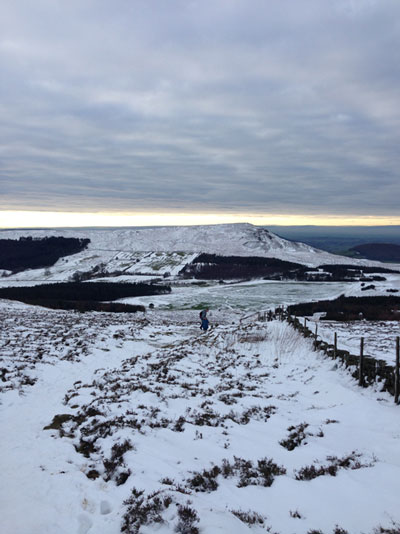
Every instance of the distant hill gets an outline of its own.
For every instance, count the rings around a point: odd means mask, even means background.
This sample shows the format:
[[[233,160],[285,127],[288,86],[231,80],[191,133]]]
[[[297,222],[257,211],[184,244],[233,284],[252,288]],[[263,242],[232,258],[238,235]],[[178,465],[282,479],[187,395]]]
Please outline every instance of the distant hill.
[[[247,275],[240,274],[244,269],[239,264],[237,257],[251,257],[268,258],[315,268],[324,265],[337,265],[342,264],[366,267],[372,265],[370,260],[346,258],[320,250],[303,243],[283,239],[265,228],[245,223],[234,224],[141,228],[75,229],[9,230],[0,232],[1,237],[17,240],[22,238],[32,244],[42,241],[50,244],[50,239],[61,238],[67,239],[74,238],[88,244],[84,249],[68,257],[61,257],[46,273],[44,261],[35,253],[35,259],[40,261],[34,266],[28,266],[35,270],[21,272],[7,277],[7,284],[11,282],[13,277],[19,281],[64,281],[108,277],[112,276],[120,281],[130,281],[132,276],[163,277],[178,276],[182,269],[201,254],[235,257],[235,273],[226,266],[215,268],[224,271],[224,277],[233,276],[254,276],[256,271],[260,271],[259,266],[253,266]],[[270,276],[270,266],[267,272],[257,276]],[[2,268],[17,271],[6,264]]]
[[[163,254],[180,253],[198,253],[219,254],[235,256],[257,256],[275,258],[286,261],[313,266],[317,266],[323,263],[341,263],[342,259],[323,251],[314,248],[306,244],[283,239],[264,228],[245,223],[232,224],[141,228],[86,229],[63,229],[31,230],[28,234],[34,238],[53,236],[90,238],[85,257],[89,258],[96,254],[96,263],[103,262],[107,263],[111,258],[121,257],[125,254],[154,252],[160,254],[159,259]],[[3,237],[11,237],[15,239],[21,236],[22,232],[17,230],[2,231]],[[129,258],[124,258],[123,265],[129,262]],[[80,262],[80,269],[85,266]]]
[[[350,251],[355,253],[357,255],[353,257],[385,262],[400,262],[400,245],[393,244],[387,243],[368,243],[366,244],[361,244],[351,248]]]
[[[267,226],[271,231],[283,238],[302,242],[314,247],[336,254],[343,254],[351,248],[361,244],[376,243],[391,243],[400,245],[400,226],[393,225],[389,226]]]

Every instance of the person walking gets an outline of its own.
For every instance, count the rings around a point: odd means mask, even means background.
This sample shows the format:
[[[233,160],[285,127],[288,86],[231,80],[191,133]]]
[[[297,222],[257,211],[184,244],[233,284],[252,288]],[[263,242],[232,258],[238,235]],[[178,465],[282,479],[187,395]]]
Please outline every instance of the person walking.
[[[207,314],[209,310],[208,307],[200,312],[200,316],[201,324],[200,329],[204,330],[205,331],[208,329],[209,325],[209,321],[207,317]]]

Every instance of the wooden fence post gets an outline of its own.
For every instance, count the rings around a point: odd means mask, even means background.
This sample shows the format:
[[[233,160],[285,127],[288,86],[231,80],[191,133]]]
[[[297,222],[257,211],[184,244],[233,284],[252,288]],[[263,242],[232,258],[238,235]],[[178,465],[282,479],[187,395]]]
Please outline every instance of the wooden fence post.
[[[318,329],[318,325],[319,324],[315,323],[315,327],[314,342],[314,349],[317,350],[317,345]]]
[[[337,334],[335,331],[334,336],[334,359],[338,358],[337,357]]]
[[[306,328],[307,323],[307,319],[305,316],[304,321],[304,328]]]
[[[396,354],[395,375],[395,392],[394,401],[397,405],[399,400],[400,378],[399,374],[400,356],[400,339],[398,335],[396,338]]]
[[[360,344],[360,352],[359,371],[359,386],[364,386],[364,339],[365,338],[361,337]]]

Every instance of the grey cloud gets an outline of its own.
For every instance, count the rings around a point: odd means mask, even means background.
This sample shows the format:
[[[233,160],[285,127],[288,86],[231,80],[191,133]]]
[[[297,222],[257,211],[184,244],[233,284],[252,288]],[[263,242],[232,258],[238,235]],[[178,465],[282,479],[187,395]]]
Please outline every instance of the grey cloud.
[[[4,3],[0,9],[0,65],[2,82],[0,88],[0,191],[3,209],[64,208],[87,210],[171,209],[226,210],[296,213],[397,214],[400,112],[398,103],[400,39],[398,29],[400,5],[397,1],[287,1],[176,1],[164,3],[152,1],[113,1],[30,2],[22,1]]]

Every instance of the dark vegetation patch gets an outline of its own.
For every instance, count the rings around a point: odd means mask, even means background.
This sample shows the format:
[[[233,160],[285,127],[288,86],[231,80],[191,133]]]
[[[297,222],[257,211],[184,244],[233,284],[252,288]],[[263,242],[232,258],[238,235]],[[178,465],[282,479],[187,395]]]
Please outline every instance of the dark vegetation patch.
[[[219,279],[256,278],[269,277],[281,277],[294,270],[300,270],[304,267],[298,263],[288,262],[273,258],[256,257],[248,256],[222,256],[211,254],[201,254],[182,269],[180,273],[184,278],[193,278],[206,280]]]
[[[105,263],[101,262],[102,263],[97,264],[87,271],[77,271],[71,276],[70,280],[73,282],[82,282],[98,278],[113,277],[122,276],[120,275],[127,274],[122,270],[115,270],[111,272],[108,270]]]
[[[21,237],[17,240],[9,239],[0,239],[0,268],[11,271],[15,273],[28,269],[32,269],[49,267],[55,264],[60,258],[78,253],[85,249],[91,241],[88,239],[57,237],[34,238],[30,237]]]
[[[237,487],[258,486],[270,487],[277,476],[286,474],[286,469],[274,463],[272,459],[265,458],[258,460],[255,465],[251,460],[247,460],[234,456],[234,460],[231,464],[227,459],[223,460],[221,466],[214,466],[208,470],[205,469],[201,472],[195,472],[191,478],[187,480],[187,486],[197,492],[211,492],[217,490],[218,486],[217,478],[221,476],[225,479],[236,477],[238,478]]]
[[[290,517],[297,519],[302,519],[303,517],[299,511],[297,510],[291,510],[290,512],[289,510]]]
[[[69,421],[74,418],[73,414],[58,414],[53,417],[53,418],[52,422],[48,425],[43,428],[43,430],[48,430],[52,429],[56,430],[60,430],[65,422]]]
[[[158,491],[150,494],[146,497],[144,490],[139,490],[133,488],[131,496],[123,504],[127,506],[127,510],[123,517],[121,532],[128,534],[139,534],[141,527],[145,525],[156,523],[160,524],[164,522],[161,514],[171,505],[173,501],[171,495]]]
[[[324,264],[319,266],[319,268],[331,273],[339,278],[346,276],[354,277],[358,275],[362,276],[366,274],[376,274],[380,273],[385,274],[397,273],[398,271],[385,267],[367,266],[360,266],[349,264]]]
[[[111,283],[105,282],[89,283],[67,282],[68,283],[45,284],[29,287],[9,287],[0,289],[0,298],[16,300],[30,304],[34,304],[56,309],[60,309],[84,311],[129,312],[144,311],[144,307],[117,303],[103,302],[101,301],[111,301],[123,298],[163,294],[171,292],[170,286],[140,283],[131,284],[127,283]]]
[[[332,534],[348,534],[350,533],[346,530],[337,525],[334,527],[334,531],[333,529]],[[325,534],[320,530],[312,529],[308,531],[307,534]]]
[[[343,295],[334,300],[327,300],[297,304],[288,307],[288,313],[292,315],[301,316],[310,316],[315,313],[326,312],[325,316],[320,319],[325,320],[343,321],[368,320],[374,320],[391,321],[400,319],[400,297],[392,296],[360,297],[344,297]]]
[[[292,426],[288,427],[289,435],[286,439],[279,441],[280,445],[287,449],[288,451],[292,451],[299,446],[307,443],[307,438],[315,435],[309,431],[306,431],[309,425],[306,423],[302,423],[296,426]],[[321,429],[317,435],[319,437],[323,437],[323,433]]]
[[[35,305],[45,307],[51,309],[72,310],[80,312],[85,312],[94,311],[110,313],[128,313],[145,312],[145,307],[141,305],[134,305],[119,303],[107,302],[107,303],[92,301],[90,301],[58,300],[60,299],[50,300],[46,299],[30,300],[27,299],[23,301],[27,304]]]
[[[164,523],[163,515],[173,504],[177,511],[177,520],[174,526],[174,532],[181,534],[199,534],[198,524],[200,520],[198,513],[191,505],[191,501],[182,504],[177,496],[179,492],[174,494],[170,491],[160,490],[146,495],[144,491],[133,488],[131,495],[124,503],[127,509],[123,517],[121,528],[121,532],[127,534],[140,534],[142,526],[156,525],[160,525]]]
[[[371,462],[363,464],[360,460],[362,455],[353,451],[350,455],[339,458],[335,456],[327,456],[328,465],[313,464],[302,468],[295,472],[295,479],[301,481],[308,481],[324,475],[336,476],[339,469],[348,469],[355,470],[366,467],[370,467],[373,465]]]
[[[231,510],[231,513],[234,515],[244,523],[248,525],[261,525],[261,526],[265,524],[265,519],[263,516],[256,512],[252,511],[251,510],[246,512],[241,510]]]
[[[46,429],[57,429],[61,437],[66,436],[81,440],[75,449],[86,457],[97,451],[96,442],[99,438],[105,438],[111,436],[119,429],[128,428],[143,434],[152,429],[167,428],[175,432],[183,432],[187,423],[195,426],[224,427],[227,421],[231,421],[237,424],[246,425],[252,419],[266,422],[276,410],[275,406],[260,407],[256,406],[246,409],[242,412],[231,411],[224,415],[219,414],[210,409],[202,411],[188,408],[184,416],[179,416],[175,418],[167,418],[160,413],[160,409],[152,406],[139,405],[135,411],[129,410],[124,414],[110,418],[105,417],[101,411],[89,404],[82,406],[77,415],[63,414],[56,415]],[[118,401],[119,397],[127,393],[126,385],[120,379],[119,383],[113,384],[110,391],[106,393],[101,384],[97,384],[102,392],[101,398]],[[151,390],[139,379],[140,385],[133,383],[129,389],[130,393],[137,390],[145,392]],[[73,398],[72,394],[68,399]]]
[[[395,272],[385,268],[358,267],[353,265],[323,265],[314,268],[295,263],[272,258],[253,256],[221,256],[213,254],[201,254],[179,272],[185,278],[192,278],[206,280],[225,280],[238,279],[261,278],[275,280],[322,281],[369,281],[378,280],[378,276],[366,276],[366,273]],[[379,276],[380,281],[385,279]]]
[[[103,463],[105,471],[104,480],[107,481],[114,480],[117,486],[124,484],[131,474],[131,470],[127,468],[126,464],[124,462],[124,454],[128,451],[134,448],[129,440],[126,440],[122,443],[115,443],[112,448],[110,458],[103,460]]]
[[[400,534],[400,524],[398,523],[392,522],[392,526],[387,528],[385,527],[380,526],[374,529],[373,533],[376,534]]]
[[[88,283],[83,283],[65,282],[67,283],[45,284],[29,287],[9,287],[0,289],[0,298],[7,298],[17,300],[29,299],[34,300],[42,299],[53,300],[59,299],[62,300],[87,301],[91,300],[98,301],[110,301],[128,297],[155,295],[172,292],[170,286],[140,283],[110,283],[106,282]]]
[[[178,505],[178,514],[179,520],[177,525],[175,531],[180,534],[198,534],[199,530],[196,525],[200,520],[200,519],[196,511],[188,505]]]

